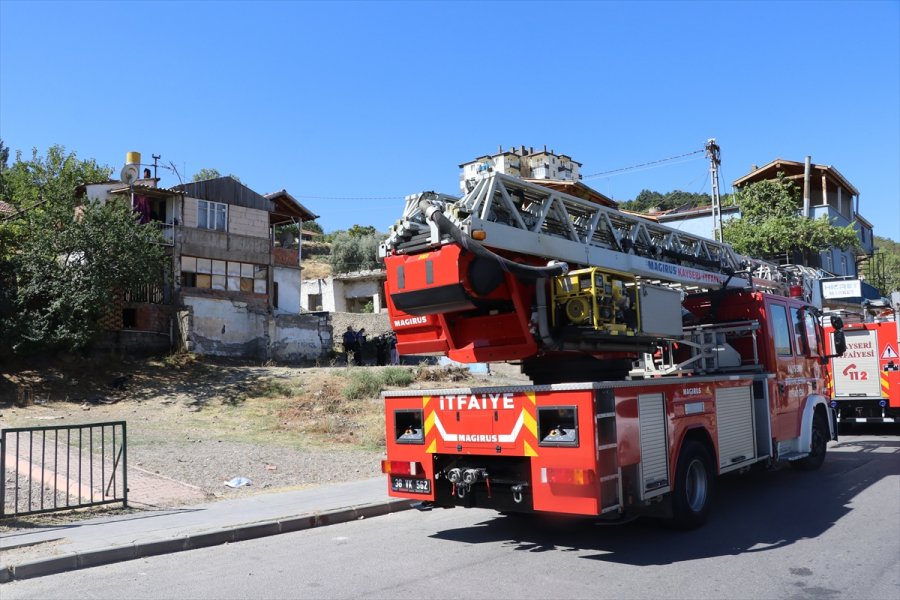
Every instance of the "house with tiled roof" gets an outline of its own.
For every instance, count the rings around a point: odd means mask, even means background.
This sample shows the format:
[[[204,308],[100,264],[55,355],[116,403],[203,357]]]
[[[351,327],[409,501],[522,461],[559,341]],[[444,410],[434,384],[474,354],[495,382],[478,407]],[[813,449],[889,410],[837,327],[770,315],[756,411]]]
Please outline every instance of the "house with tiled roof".
[[[781,175],[787,180],[795,182],[800,190],[804,190],[803,198],[797,207],[798,212],[812,220],[826,215],[834,226],[853,225],[857,232],[861,248],[860,254],[838,248],[828,248],[808,261],[801,255],[777,257],[770,257],[783,263],[800,264],[820,269],[834,276],[859,277],[859,265],[874,254],[873,226],[860,212],[859,191],[834,166],[811,163],[793,161],[777,158],[762,167],[753,166],[750,172],[731,183],[736,192],[754,182],[775,180]],[[683,207],[655,215],[659,223],[674,228],[714,239],[714,224],[711,206],[701,207]],[[740,209],[736,206],[721,206],[722,221],[740,216]]]

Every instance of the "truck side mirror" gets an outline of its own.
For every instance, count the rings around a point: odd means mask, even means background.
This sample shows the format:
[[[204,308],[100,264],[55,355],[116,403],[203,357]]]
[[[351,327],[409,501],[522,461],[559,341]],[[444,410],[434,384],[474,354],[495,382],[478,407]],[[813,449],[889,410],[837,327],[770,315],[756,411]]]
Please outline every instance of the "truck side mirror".
[[[830,320],[831,325],[834,330],[832,335],[834,354],[831,354],[824,358],[830,358],[842,356],[847,351],[845,335],[843,331],[843,321],[839,316],[831,315]]]
[[[833,333],[833,344],[836,357],[837,356],[842,356],[846,351],[846,344],[845,335],[843,331],[837,328]]]

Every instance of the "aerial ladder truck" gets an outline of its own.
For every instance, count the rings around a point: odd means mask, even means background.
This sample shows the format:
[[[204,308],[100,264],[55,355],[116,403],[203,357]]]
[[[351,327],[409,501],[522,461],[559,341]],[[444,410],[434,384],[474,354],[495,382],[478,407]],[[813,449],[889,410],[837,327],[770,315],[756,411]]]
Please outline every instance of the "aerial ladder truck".
[[[386,268],[386,303],[401,355],[444,355],[457,362],[517,362],[532,385],[457,389],[385,391],[387,457],[382,464],[391,496],[420,500],[424,506],[486,507],[506,512],[549,512],[620,520],[639,515],[661,515],[688,529],[706,521],[717,475],[785,461],[800,469],[818,469],[837,430],[827,396],[825,339],[810,288],[796,272],[736,254],[727,244],[678,231],[644,218],[499,173],[489,173],[461,198],[429,192],[407,197],[404,213],[378,251]],[[834,333],[836,353],[841,353],[841,328]]]

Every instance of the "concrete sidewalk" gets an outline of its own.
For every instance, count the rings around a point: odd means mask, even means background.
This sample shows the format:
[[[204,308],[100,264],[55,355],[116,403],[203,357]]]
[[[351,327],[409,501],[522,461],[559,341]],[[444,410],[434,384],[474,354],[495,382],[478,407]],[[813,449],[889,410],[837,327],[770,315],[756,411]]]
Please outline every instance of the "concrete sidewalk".
[[[361,481],[323,486],[301,490],[257,495],[205,504],[157,511],[144,511],[113,517],[93,519],[29,530],[17,530],[0,536],[0,583],[16,579],[24,579],[155,555],[199,548],[382,515],[409,509],[414,502],[388,498],[386,478],[380,477]]]

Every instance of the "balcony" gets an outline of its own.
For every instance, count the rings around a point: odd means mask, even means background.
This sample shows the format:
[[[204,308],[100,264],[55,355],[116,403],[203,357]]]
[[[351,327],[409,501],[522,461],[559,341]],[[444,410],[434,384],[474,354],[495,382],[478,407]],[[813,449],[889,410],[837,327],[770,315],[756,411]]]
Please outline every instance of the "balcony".
[[[810,207],[810,214],[811,218],[816,219],[824,215],[828,217],[833,225],[838,226],[845,226],[852,222],[839,212],[834,207],[826,205],[814,205]]]
[[[175,229],[173,224],[159,221],[150,221],[149,224],[157,228],[161,232],[163,240],[162,245],[174,246]]]
[[[123,293],[123,302],[128,303],[171,304],[171,290],[163,286],[146,284]]]

